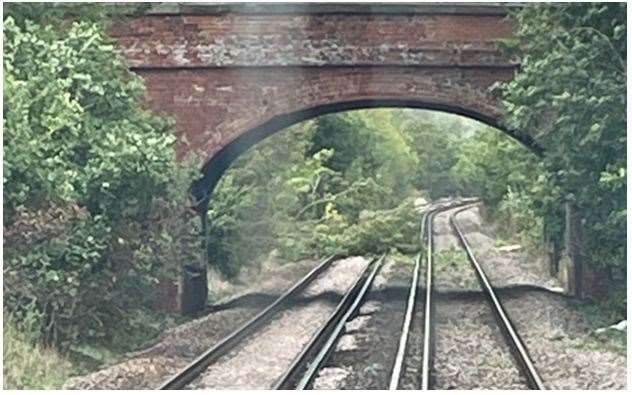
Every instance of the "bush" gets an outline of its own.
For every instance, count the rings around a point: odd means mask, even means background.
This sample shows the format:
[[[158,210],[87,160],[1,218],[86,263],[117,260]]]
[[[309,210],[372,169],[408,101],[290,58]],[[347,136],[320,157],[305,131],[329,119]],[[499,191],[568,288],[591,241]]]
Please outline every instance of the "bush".
[[[512,191],[511,186],[504,197],[495,213],[497,216],[497,220],[501,223],[503,231],[517,238],[520,243],[527,246],[530,250],[541,248],[542,233],[543,225],[543,218],[537,214],[532,207],[532,203],[529,196],[523,192]]]
[[[18,26],[9,15],[4,23],[4,191],[4,306],[18,321],[34,310],[38,318],[38,336],[44,343],[65,349],[78,342],[90,340],[111,341],[113,327],[129,324],[129,312],[138,307],[151,307],[155,283],[173,280],[180,263],[197,259],[199,230],[193,226],[194,213],[187,208],[190,204],[187,191],[199,168],[195,161],[178,164],[175,151],[176,140],[169,120],[154,115],[142,109],[143,85],[141,79],[129,71],[100,24],[71,22],[43,26],[25,19]]]

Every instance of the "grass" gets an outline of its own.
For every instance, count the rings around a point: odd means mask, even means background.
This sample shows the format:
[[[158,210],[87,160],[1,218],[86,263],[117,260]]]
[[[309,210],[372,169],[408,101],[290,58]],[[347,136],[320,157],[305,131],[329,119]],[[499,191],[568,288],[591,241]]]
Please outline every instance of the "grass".
[[[415,264],[415,259],[418,253],[403,253],[398,250],[393,250],[388,254],[388,258],[392,259],[396,264],[401,264],[405,265],[414,266]]]
[[[610,329],[600,334],[594,333],[597,328],[610,326],[617,323],[622,320],[626,319],[626,304],[625,300],[626,296],[625,289],[613,289],[609,294],[599,299],[587,299],[572,306],[579,311],[586,320],[589,327],[593,332],[589,337],[582,339],[583,341],[577,344],[577,347],[587,349],[607,349],[624,354],[626,353],[627,331],[619,331]]]
[[[34,342],[13,318],[5,315],[3,324],[4,334],[4,353],[3,358],[4,389],[60,389],[68,377],[86,374],[96,370],[102,366],[114,363],[129,353],[146,347],[153,343],[165,330],[189,319],[187,317],[140,309],[130,313],[128,321],[116,329],[110,341],[90,344],[84,343],[71,346],[67,353],[62,354],[53,349],[44,347]]]
[[[622,355],[626,355],[627,351],[626,342],[627,334],[624,332],[613,330],[609,330],[599,334],[593,334],[588,337],[580,339],[574,345],[576,348],[584,350],[594,350],[598,351],[605,350],[615,352]]]
[[[455,266],[469,265],[468,256],[464,250],[459,248],[452,247],[449,249],[442,250],[440,251],[434,252],[434,261],[435,267],[439,268],[448,267],[452,265]]]
[[[28,339],[24,332],[20,330],[14,320],[5,316],[3,324],[4,356],[3,372],[4,378],[3,389],[59,389],[74,370],[71,362],[53,350],[35,344]]]

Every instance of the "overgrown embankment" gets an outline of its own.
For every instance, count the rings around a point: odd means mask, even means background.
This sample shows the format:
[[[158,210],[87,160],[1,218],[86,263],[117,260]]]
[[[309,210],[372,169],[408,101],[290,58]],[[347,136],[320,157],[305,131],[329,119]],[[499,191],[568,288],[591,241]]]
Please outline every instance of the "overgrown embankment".
[[[156,335],[174,320],[152,310],[157,282],[173,281],[180,261],[190,256],[199,244],[188,209],[187,189],[197,172],[198,164],[180,164],[175,157],[176,139],[172,131],[172,122],[142,109],[143,84],[139,77],[130,72],[105,32],[103,6],[79,7],[70,19],[56,7],[40,4],[11,5],[4,16],[4,144],[3,215],[5,388],[54,388],[68,371],[65,358],[91,367]]]

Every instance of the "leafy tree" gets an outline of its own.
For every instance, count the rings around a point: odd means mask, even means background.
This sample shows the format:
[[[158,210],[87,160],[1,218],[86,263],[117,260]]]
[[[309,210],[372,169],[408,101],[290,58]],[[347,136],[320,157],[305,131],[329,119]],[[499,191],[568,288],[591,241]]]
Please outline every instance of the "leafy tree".
[[[624,3],[563,4],[526,6],[514,15],[517,22],[516,41],[507,48],[521,57],[521,68],[512,81],[500,87],[507,113],[506,120],[510,127],[528,132],[545,148],[546,154],[543,160],[549,182],[555,187],[550,190],[541,189],[531,197],[535,201],[562,201],[568,199],[576,200],[586,221],[586,250],[589,262],[595,265],[625,268],[626,216],[625,186],[626,164],[626,11]]]
[[[504,135],[498,130],[482,125],[479,130],[470,137],[461,141],[453,166],[445,170],[449,173],[459,189],[469,195],[481,197],[488,207],[492,209],[497,208],[506,195],[510,188],[515,192],[529,188],[541,171],[538,158],[517,142]]]
[[[317,126],[312,138],[311,153],[324,149],[332,152],[331,159],[325,164],[341,174],[341,178],[332,179],[331,191],[338,197],[336,204],[341,214],[354,223],[362,210],[387,209],[399,204],[409,193],[411,176],[410,169],[416,166],[416,158],[401,130],[396,127],[392,111],[387,109],[353,111],[348,113],[328,115],[314,120]]]
[[[309,204],[323,198],[328,180],[336,175],[335,171],[323,166],[323,162],[330,159],[326,152],[306,153],[314,125],[308,122],[296,125],[262,142],[239,158],[222,178],[213,194],[209,208],[209,259],[221,272],[230,277],[236,275],[243,265],[250,264],[264,254],[276,248],[288,254],[294,249],[294,255],[303,253],[294,223],[295,219],[305,220],[316,214]]]
[[[434,199],[457,194],[460,190],[454,177],[450,170],[456,165],[461,142],[463,135],[463,129],[454,116],[433,117],[430,112],[422,112],[423,116],[412,116],[407,113],[401,114],[406,117],[402,125],[403,132],[416,155],[419,164],[415,167],[415,177],[413,184],[419,189],[426,191],[429,198]]]

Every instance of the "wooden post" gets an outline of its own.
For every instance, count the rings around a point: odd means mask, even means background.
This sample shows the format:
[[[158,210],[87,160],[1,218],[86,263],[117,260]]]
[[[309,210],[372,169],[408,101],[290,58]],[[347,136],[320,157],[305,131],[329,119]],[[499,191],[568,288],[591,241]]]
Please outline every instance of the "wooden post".
[[[208,238],[207,217],[208,210],[204,210],[200,215],[202,237],[201,238],[202,249],[200,266],[203,277],[203,286],[204,294],[203,298],[202,305],[205,306],[208,300],[208,270],[207,272],[209,262],[208,257]],[[206,206],[208,209],[208,202]]]
[[[584,270],[583,234],[582,229],[582,224],[576,204],[570,200],[565,203],[566,223],[566,246],[573,270],[573,294],[579,298],[583,298],[584,294],[583,290]]]
[[[559,238],[555,238],[552,242],[551,262],[551,266],[552,276],[557,276],[559,273],[559,271],[562,248],[561,249]]]

